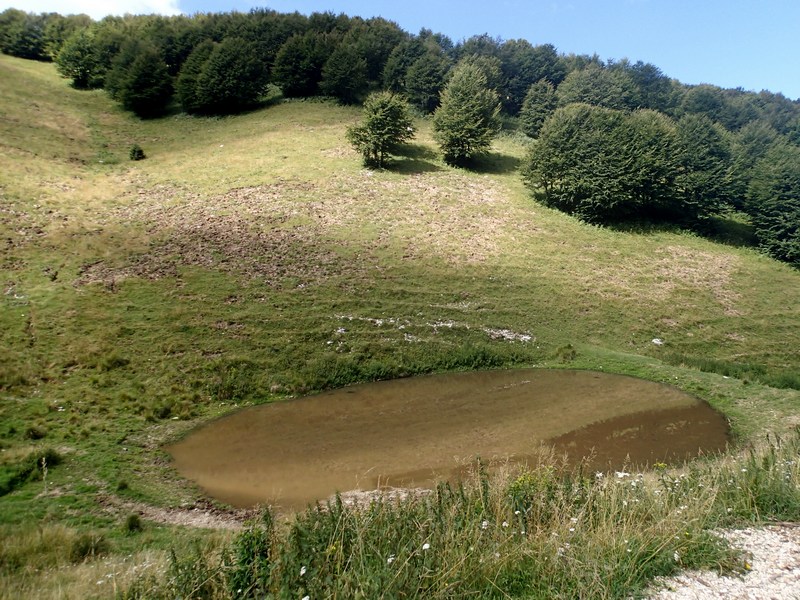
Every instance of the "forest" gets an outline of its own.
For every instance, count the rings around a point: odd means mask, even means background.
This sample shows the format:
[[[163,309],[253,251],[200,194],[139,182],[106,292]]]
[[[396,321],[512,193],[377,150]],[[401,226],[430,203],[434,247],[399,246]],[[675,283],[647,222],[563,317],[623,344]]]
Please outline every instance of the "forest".
[[[58,71],[78,89],[102,88],[123,107],[146,119],[178,110],[197,115],[225,115],[254,109],[275,91],[285,98],[330,97],[343,104],[361,104],[371,92],[383,90],[399,94],[421,115],[434,114],[458,66],[470,63],[471,97],[476,85],[492,94],[484,128],[482,142],[464,145],[464,132],[457,129],[444,153],[454,165],[487,148],[489,136],[501,129],[518,131],[534,141],[521,170],[534,195],[545,203],[592,223],[609,224],[646,220],[714,233],[710,218],[733,211],[748,216],[757,244],[774,258],[800,265],[800,102],[771,92],[681,84],[652,64],[561,53],[551,44],[534,45],[523,39],[502,40],[483,33],[458,42],[427,29],[411,35],[389,20],[329,13],[283,14],[268,9],[177,17],[141,16],[108,17],[96,23],[85,15],[34,14],[10,8],[0,15],[0,49],[8,55],[55,63]]]

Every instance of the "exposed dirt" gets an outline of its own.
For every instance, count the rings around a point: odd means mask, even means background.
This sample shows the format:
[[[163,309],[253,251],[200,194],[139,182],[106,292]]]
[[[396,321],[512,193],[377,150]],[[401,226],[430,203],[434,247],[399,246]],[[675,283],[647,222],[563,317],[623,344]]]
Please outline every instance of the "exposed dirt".
[[[115,261],[102,260],[84,266],[76,283],[111,282],[128,277],[162,278],[176,276],[178,266],[189,265],[237,272],[275,284],[289,276],[302,284],[314,284],[346,269],[350,272],[359,265],[346,252],[352,244],[346,238],[359,230],[366,238],[359,241],[358,248],[362,251],[399,244],[406,259],[433,253],[450,262],[480,262],[498,251],[497,237],[509,223],[482,210],[482,206],[495,204],[502,197],[492,184],[455,175],[448,179],[411,176],[402,181],[378,180],[368,171],[360,177],[334,178],[323,185],[297,181],[283,181],[269,185],[235,189],[219,196],[205,197],[170,186],[151,186],[131,196],[125,206],[111,210],[106,222],[143,226],[152,240],[149,251]],[[392,202],[391,210],[386,210],[385,202]]]
[[[165,508],[129,501],[113,495],[104,494],[97,497],[98,503],[108,512],[115,515],[137,514],[147,520],[163,524],[201,528],[234,530],[241,529],[246,521],[252,519],[258,515],[258,511],[254,509],[224,509],[216,507],[209,502],[199,501],[190,506],[178,508]]]

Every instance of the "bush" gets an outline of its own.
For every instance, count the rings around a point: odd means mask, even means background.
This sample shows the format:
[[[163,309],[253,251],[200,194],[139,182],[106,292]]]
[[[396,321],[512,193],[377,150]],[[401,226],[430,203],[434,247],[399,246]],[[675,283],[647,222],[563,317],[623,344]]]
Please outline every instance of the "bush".
[[[110,546],[107,540],[100,534],[90,532],[81,534],[72,541],[69,552],[71,562],[78,563],[101,556],[109,552]]]
[[[129,156],[130,160],[137,161],[142,160],[146,158],[146,156],[142,148],[138,144],[134,144],[130,149]]]
[[[126,518],[123,529],[125,533],[130,534],[141,532],[143,529],[143,525],[140,516],[137,514],[131,514]]]
[[[412,121],[408,111],[408,106],[404,99],[390,92],[378,92],[370,95],[365,102],[363,122],[359,125],[349,128],[347,132],[347,138],[356,150],[362,154],[365,166],[384,167],[388,154],[393,151],[400,145],[413,137]]]

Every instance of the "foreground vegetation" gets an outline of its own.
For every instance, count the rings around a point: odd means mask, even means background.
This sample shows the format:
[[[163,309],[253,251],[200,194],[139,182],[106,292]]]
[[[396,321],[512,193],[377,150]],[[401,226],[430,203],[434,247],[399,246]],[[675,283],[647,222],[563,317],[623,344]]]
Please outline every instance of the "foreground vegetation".
[[[443,483],[430,495],[398,501],[378,499],[360,506],[345,506],[340,497],[297,516],[288,526],[276,526],[269,511],[219,552],[196,553],[182,558],[173,555],[163,575],[141,578],[122,595],[128,598],[249,598],[306,596],[313,598],[509,598],[629,598],[644,591],[655,577],[669,575],[683,568],[702,568],[743,575],[750,568],[747,557],[735,553],[713,529],[748,524],[758,520],[797,520],[800,516],[800,436],[794,435],[784,443],[779,440],[739,458],[695,465],[678,474],[662,468],[647,476],[625,472],[570,474],[553,467],[558,461],[550,455],[539,468],[489,478],[479,463],[470,482],[454,487]]]
[[[271,541],[197,529],[171,517],[207,505],[200,492],[175,476],[159,446],[200,423],[242,405],[266,402],[349,383],[432,371],[528,365],[598,369],[672,383],[726,412],[740,448],[797,425],[797,355],[800,339],[800,273],[749,248],[750,224],[736,213],[715,220],[718,242],[676,229],[602,230],[532,202],[516,171],[525,147],[513,134],[500,137],[471,171],[452,169],[437,157],[429,121],[418,119],[416,141],[384,171],[365,171],[344,133],[361,118],[358,110],[322,102],[284,101],[234,118],[195,118],[178,115],[142,122],[121,111],[100,91],[73,91],[48,65],[0,56],[0,109],[0,229],[2,233],[0,337],[0,596],[78,598],[170,594],[182,572],[189,590],[200,574],[187,566],[208,568],[210,595],[254,585],[256,574],[238,573],[233,553],[269,544],[269,560],[282,567],[260,585],[300,594],[299,570],[340,573],[343,586],[389,585],[397,571],[414,586],[426,567],[422,591],[446,595],[453,580],[491,596],[492,582],[509,593],[536,594],[535,581],[520,579],[523,567],[555,588],[609,581],[606,596],[635,592],[650,576],[679,566],[719,564],[734,568],[737,560],[703,531],[711,527],[772,518],[792,519],[796,471],[779,490],[777,484],[796,443],[740,459],[732,458],[662,475],[709,491],[658,505],[658,477],[639,488],[563,478],[547,468],[491,484],[487,501],[479,478],[466,488],[356,513],[345,508],[311,513],[285,525],[278,515]],[[520,494],[552,489],[552,505],[514,505],[506,492],[519,480]],[[549,506],[553,517],[535,516],[526,540],[514,541],[516,510],[542,511]],[[566,535],[575,531],[594,531],[561,559],[550,532]],[[397,532],[396,543],[372,548],[368,521]],[[649,510],[613,513],[620,503],[636,498]],[[530,334],[530,343],[490,334],[498,329]],[[775,487],[780,510],[755,502]],[[146,160],[128,160],[132,144],[142,146]],[[361,572],[341,563],[346,557],[365,561]],[[673,540],[682,519],[691,540]],[[421,553],[424,543],[446,548],[438,555]],[[346,534],[347,549],[326,551]],[[735,476],[733,490],[721,484],[723,474]],[[471,540],[475,555],[457,551]]]

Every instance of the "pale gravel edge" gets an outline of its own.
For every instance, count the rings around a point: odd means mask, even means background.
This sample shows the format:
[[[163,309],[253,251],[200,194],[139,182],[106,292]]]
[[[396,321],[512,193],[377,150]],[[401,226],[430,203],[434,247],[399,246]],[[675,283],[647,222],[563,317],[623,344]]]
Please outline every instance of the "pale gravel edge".
[[[654,600],[800,600],[800,524],[782,524],[737,530],[728,530],[720,532],[733,546],[746,552],[749,569],[744,576],[721,576],[711,571],[689,571],[673,577],[660,579],[656,582],[660,589],[654,589],[647,597]]]

